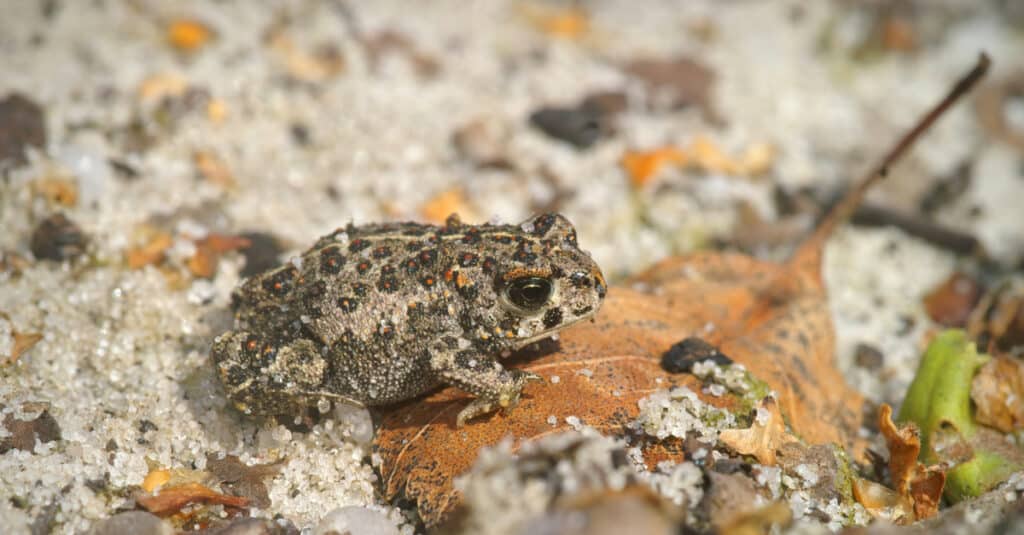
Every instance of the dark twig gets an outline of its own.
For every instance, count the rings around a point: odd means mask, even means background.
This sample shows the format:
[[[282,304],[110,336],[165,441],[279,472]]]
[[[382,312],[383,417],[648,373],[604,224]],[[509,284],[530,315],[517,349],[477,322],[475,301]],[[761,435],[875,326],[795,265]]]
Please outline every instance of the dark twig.
[[[895,145],[868,173],[864,175],[839,203],[835,205],[818,226],[812,235],[801,244],[791,259],[794,264],[809,261],[819,263],[824,244],[838,226],[850,218],[872,186],[887,175],[890,168],[936,121],[940,117],[981,79],[988,70],[990,63],[988,56],[982,51],[975,66],[957,82],[946,96],[925,115],[921,118],[913,128],[901,137]]]

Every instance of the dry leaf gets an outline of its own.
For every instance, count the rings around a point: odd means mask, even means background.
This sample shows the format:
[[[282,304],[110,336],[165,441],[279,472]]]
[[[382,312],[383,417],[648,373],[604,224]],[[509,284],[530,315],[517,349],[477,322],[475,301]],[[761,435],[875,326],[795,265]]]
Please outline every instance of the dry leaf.
[[[972,339],[981,340],[993,350],[1013,352],[1024,346],[1024,279],[1011,279],[999,284],[985,295],[971,314],[968,323],[968,331]]]
[[[41,333],[24,333],[15,331],[12,333],[13,343],[11,353],[7,358],[4,363],[9,364],[16,362],[22,355],[30,349],[44,337]]]
[[[864,507],[873,517],[882,519],[899,524],[904,524],[913,521],[914,517],[912,500],[907,495],[902,495],[883,485],[863,478],[855,478],[852,487],[854,499]]]
[[[626,151],[620,160],[620,164],[627,173],[634,187],[640,187],[649,182],[651,178],[657,175],[660,170],[669,165],[680,166],[687,164],[687,154],[682,150],[671,146],[667,146],[647,151]]]
[[[971,398],[976,405],[975,419],[979,423],[993,427],[1003,432],[1008,433],[1024,428],[1024,366],[1024,362],[1016,358],[1010,358],[1003,356],[997,356],[988,361],[974,377],[971,387]]]
[[[921,448],[920,432],[915,424],[907,424],[898,428],[892,421],[892,408],[887,404],[883,404],[880,408],[878,425],[881,433],[885,439],[890,456],[888,466],[891,478],[896,491],[901,495],[908,495],[911,481],[917,472],[918,458]]]
[[[47,200],[51,204],[67,207],[71,207],[77,204],[79,195],[77,182],[69,178],[60,176],[51,176],[39,180],[32,183],[32,188],[34,192]]]
[[[182,52],[192,53],[197,51],[208,43],[214,37],[214,33],[210,27],[201,21],[195,19],[183,18],[171,21],[166,30],[166,37],[168,42],[176,49]]]
[[[761,401],[756,410],[756,415],[752,424],[748,429],[735,429],[723,430],[719,436],[719,441],[741,454],[754,456],[761,464],[771,466],[776,465],[776,454],[783,445],[800,441],[787,431],[783,417],[774,399],[769,397]]]
[[[269,48],[274,51],[291,77],[297,80],[310,83],[317,83],[326,81],[336,77],[344,71],[345,61],[340,51],[334,44],[326,43],[321,45],[311,52],[300,49],[286,32],[279,28],[275,28],[269,32],[268,41]]]
[[[242,237],[217,234],[210,234],[195,243],[196,251],[188,260],[186,264],[191,274],[196,277],[203,278],[210,278],[215,274],[219,259],[223,253],[248,248],[251,244],[249,239]]]
[[[930,291],[924,298],[924,306],[930,318],[934,321],[946,327],[961,327],[965,325],[974,307],[981,298],[983,289],[979,284],[970,277],[960,272],[955,272],[945,281]]]
[[[696,105],[710,120],[716,117],[710,101],[711,91],[716,77],[715,72],[703,64],[691,58],[681,57],[673,59],[652,59],[644,58],[631,61],[622,66],[625,72],[642,81],[646,87],[649,99],[655,108],[665,107],[673,109]]]
[[[437,194],[426,202],[420,208],[420,213],[425,220],[438,224],[443,223],[451,214],[459,214],[462,221],[475,221],[477,218],[475,210],[470,206],[469,202],[461,188],[453,188]]]
[[[792,522],[792,512],[788,504],[784,502],[774,502],[758,509],[738,515],[728,524],[722,527],[719,532],[723,534],[734,535],[768,535],[773,532],[772,527],[786,527]]]
[[[196,168],[202,177],[206,180],[224,189],[231,190],[237,188],[237,182],[232,172],[225,162],[221,158],[211,151],[200,150],[193,153],[193,161]]]
[[[173,244],[173,238],[169,233],[146,227],[142,227],[140,232],[145,235],[145,243],[139,246],[131,248],[126,252],[126,261],[130,269],[139,269],[148,265],[153,265],[163,261],[166,250]]]
[[[460,499],[450,482],[469,467],[480,447],[492,446],[507,435],[522,441],[566,429],[566,422],[587,424],[609,434],[622,433],[624,424],[636,417],[638,400],[656,390],[682,384],[700,393],[699,380],[688,374],[666,374],[658,365],[661,355],[678,341],[698,335],[766,382],[777,392],[779,405],[795,433],[811,444],[837,443],[849,449],[855,459],[863,459],[865,445],[858,435],[864,401],[862,395],[848,387],[833,362],[835,336],[821,272],[822,249],[833,230],[850,216],[868,190],[935,119],[984,74],[989,61],[983,56],[976,67],[854,187],[788,261],[782,265],[727,253],[706,253],[666,260],[632,281],[635,288],[612,287],[596,320],[562,331],[558,348],[520,366],[548,379],[557,374],[560,381],[526,386],[520,406],[456,430],[455,415],[467,404],[469,397],[453,387],[385,410],[373,447],[381,459],[380,468],[387,500],[402,496],[417,503],[421,517],[429,527],[442,520]],[[730,402],[729,396],[707,400],[712,404]]]
[[[278,474],[284,459],[272,463],[249,465],[245,464],[236,455],[225,455],[222,459],[215,455],[208,455],[206,468],[220,483],[223,488],[236,495],[244,497],[250,500],[253,507],[266,510],[271,504],[267,488],[263,481],[266,478],[272,478]]]
[[[37,443],[46,443],[62,439],[60,425],[48,411],[49,404],[42,402],[26,402],[21,405],[21,410],[28,413],[39,412],[38,416],[31,420],[23,420],[16,418],[14,412],[7,412],[3,419],[1,427],[7,432],[0,440],[0,456],[12,449],[16,449],[28,452],[33,452]],[[0,414],[5,407],[0,403]]]
[[[882,404],[879,413],[879,429],[886,441],[890,456],[888,465],[895,492],[912,504],[915,520],[927,519],[937,513],[945,483],[946,467],[926,467],[918,461],[921,446],[920,433],[916,425],[908,424],[897,427],[892,420],[892,408],[887,404]]]
[[[144,495],[136,497],[137,504],[155,515],[165,517],[176,513],[189,504],[200,503],[222,505],[238,508],[248,507],[249,499],[242,497],[236,497],[223,494],[196,482],[183,484],[164,488],[152,495]]]
[[[377,68],[385,56],[391,53],[396,53],[408,59],[418,75],[424,78],[431,78],[437,75],[441,68],[439,62],[431,56],[420,51],[412,40],[405,35],[395,30],[386,29],[361,39],[369,63],[373,69]]]
[[[539,30],[550,36],[572,40],[581,40],[590,30],[590,17],[586,10],[576,6],[562,9],[535,5],[525,4],[520,7],[524,15],[531,24]]]

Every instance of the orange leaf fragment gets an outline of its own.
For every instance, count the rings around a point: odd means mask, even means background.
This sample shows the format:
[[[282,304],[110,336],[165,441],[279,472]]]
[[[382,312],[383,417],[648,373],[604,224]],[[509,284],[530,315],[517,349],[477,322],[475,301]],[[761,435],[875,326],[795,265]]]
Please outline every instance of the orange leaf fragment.
[[[147,241],[141,246],[130,248],[126,253],[126,258],[129,268],[134,269],[139,269],[145,266],[160,263],[164,258],[165,252],[173,244],[173,237],[168,233],[163,231],[149,230],[150,235]]]
[[[13,341],[11,352],[5,363],[14,363],[23,354],[30,349],[44,337],[39,333],[22,333],[16,331],[12,333]]]
[[[926,467],[917,460],[921,449],[920,433],[916,425],[911,423],[897,427],[892,420],[892,408],[887,404],[882,404],[879,413],[879,428],[886,441],[890,454],[888,466],[895,491],[898,495],[907,499],[912,505],[915,520],[927,518],[937,513],[945,482],[945,467]]]
[[[854,498],[860,504],[874,517],[884,519],[894,523],[907,523],[913,521],[913,504],[907,496],[901,495],[879,483],[861,478],[855,478],[852,487]]]
[[[1024,428],[1024,389],[1024,363],[1020,359],[1001,356],[996,356],[984,364],[972,381],[971,390],[971,398],[976,406],[975,418],[979,423],[993,427],[1005,433],[1009,433]]]
[[[224,505],[239,508],[245,508],[249,502],[248,498],[225,495],[201,484],[192,482],[161,489],[157,494],[140,496],[135,499],[137,503],[148,511],[158,516],[170,516],[190,504],[197,503]]]
[[[69,178],[59,177],[50,177],[39,180],[33,183],[33,190],[41,196],[51,203],[67,207],[73,206],[77,203],[79,195],[77,183]]]
[[[248,248],[252,242],[247,238],[235,236],[216,234],[211,234],[196,242],[196,252],[186,263],[189,270],[194,276],[202,278],[210,278],[215,274],[219,259],[223,253]]]
[[[540,8],[527,12],[527,16],[538,29],[547,35],[572,40],[578,40],[585,36],[590,30],[590,17],[586,10],[579,7],[572,7],[567,9],[545,10]]]
[[[690,153],[694,164],[706,171],[726,174],[731,175],[739,175],[743,169],[741,165],[723,152],[720,148],[709,139],[703,136],[698,136],[692,143],[690,147]]]
[[[204,23],[198,20],[189,18],[184,18],[171,21],[166,30],[166,37],[169,43],[176,49],[183,52],[193,52],[197,51],[211,40],[214,34],[211,28]]]
[[[955,272],[948,279],[929,292],[924,298],[924,306],[930,318],[941,325],[949,327],[961,327],[965,325],[974,307],[982,296],[982,287],[970,277],[960,272]]]
[[[756,410],[757,415],[749,429],[730,429],[722,431],[719,436],[720,441],[734,450],[741,454],[754,456],[761,464],[772,466],[776,464],[778,451],[783,445],[800,441],[786,430],[784,419],[774,398],[768,397],[761,401]]]
[[[200,150],[193,153],[193,161],[196,168],[202,177],[208,181],[225,189],[233,189],[237,186],[237,182],[232,172],[226,163],[217,155],[210,151]]]
[[[222,123],[228,115],[228,108],[226,103],[222,99],[214,98],[207,103],[206,110],[207,118],[212,122],[218,124]]]
[[[142,489],[148,492],[153,492],[153,491],[169,482],[171,478],[171,474],[170,470],[164,469],[154,469],[149,472],[144,479],[141,485]]]
[[[911,480],[916,473],[921,444],[919,431],[916,425],[912,423],[897,428],[892,419],[892,408],[887,404],[882,404],[879,413],[879,425],[880,431],[886,441],[890,456],[888,466],[894,486],[896,491],[902,495],[908,495]]]
[[[668,165],[681,166],[687,164],[687,154],[680,149],[669,146],[646,151],[627,151],[620,160],[620,164],[628,174],[633,187],[642,187],[664,167]]]
[[[439,224],[445,222],[449,215],[454,214],[459,214],[461,219],[465,221],[472,221],[476,219],[475,210],[470,206],[466,197],[462,189],[458,188],[453,188],[435,195],[420,207],[420,212],[423,218],[431,222]]]

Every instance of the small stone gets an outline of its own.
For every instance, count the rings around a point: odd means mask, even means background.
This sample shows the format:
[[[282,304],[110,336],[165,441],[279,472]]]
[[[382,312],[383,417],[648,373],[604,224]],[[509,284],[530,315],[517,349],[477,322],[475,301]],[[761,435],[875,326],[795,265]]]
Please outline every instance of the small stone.
[[[170,525],[155,515],[141,511],[128,511],[98,522],[89,533],[93,535],[171,535],[175,532]]]
[[[78,256],[84,253],[87,237],[77,225],[62,214],[58,213],[41,222],[32,233],[30,248],[36,259],[45,260],[64,261]]]
[[[363,507],[357,506],[347,506],[334,510],[326,515],[313,530],[313,535],[333,535],[337,534],[358,535],[400,535],[399,530],[394,521],[390,520],[384,513]]]
[[[27,162],[27,148],[32,147],[41,148],[46,145],[47,137],[45,118],[42,108],[30,99],[18,93],[13,93],[0,100],[0,161],[16,167],[23,165]]]
[[[696,363],[709,360],[720,366],[729,365],[733,363],[732,359],[718,351],[715,347],[698,337],[689,337],[674,345],[662,355],[661,364],[662,368],[671,373],[690,373]]]
[[[586,149],[595,144],[602,135],[602,115],[598,111],[581,107],[573,108],[544,107],[531,114],[529,120],[532,125],[551,137],[568,143],[579,149]]]
[[[854,360],[858,367],[868,370],[876,370],[884,364],[884,355],[875,347],[870,345],[861,343],[856,346],[855,351]]]
[[[250,277],[280,265],[279,257],[283,250],[279,240],[269,233],[255,231],[243,233],[241,237],[249,240],[250,246],[242,250],[245,260],[245,264],[240,273],[241,277]]]

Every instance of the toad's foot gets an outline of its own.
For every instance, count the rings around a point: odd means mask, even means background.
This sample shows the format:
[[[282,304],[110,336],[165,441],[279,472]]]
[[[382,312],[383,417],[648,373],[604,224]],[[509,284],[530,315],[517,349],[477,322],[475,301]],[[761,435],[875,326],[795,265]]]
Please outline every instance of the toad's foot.
[[[488,393],[480,394],[457,415],[457,427],[463,427],[466,421],[477,416],[490,413],[499,409],[511,409],[518,404],[523,387],[529,382],[540,381],[541,377],[531,372],[514,369],[507,372],[512,376],[511,380],[505,383],[494,393]]]

